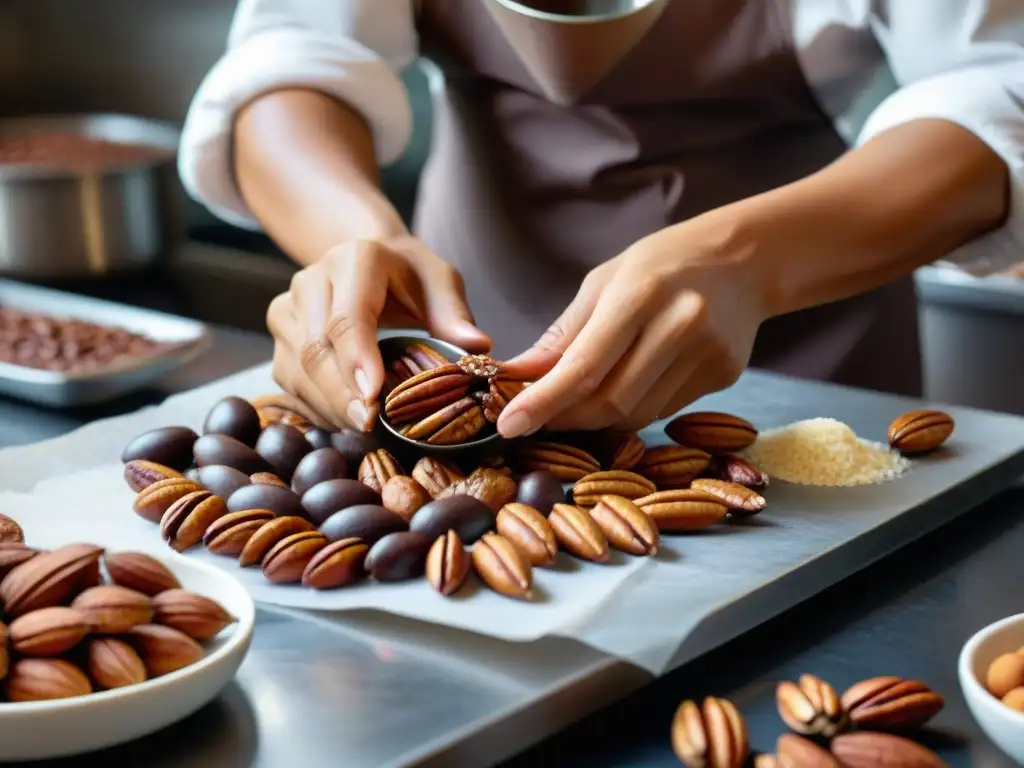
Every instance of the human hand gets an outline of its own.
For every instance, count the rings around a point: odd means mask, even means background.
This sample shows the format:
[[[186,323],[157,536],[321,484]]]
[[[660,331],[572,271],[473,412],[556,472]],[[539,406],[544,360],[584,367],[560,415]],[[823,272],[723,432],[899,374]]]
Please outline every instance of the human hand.
[[[758,328],[767,315],[761,281],[755,268],[754,249],[734,227],[710,214],[641,239],[617,257],[593,270],[585,279],[574,301],[533,347],[504,366],[509,376],[535,381],[509,404],[498,421],[498,431],[510,438],[545,428],[570,430],[615,427],[635,430],[676,411],[698,398],[733,384],[747,365]]]
[[[385,375],[377,343],[377,327],[424,327],[434,336],[476,353],[490,349],[490,339],[475,327],[465,299],[461,275],[412,236],[386,240],[350,241],[331,250],[320,260],[294,275],[289,291],[275,298],[268,308],[267,323],[276,343],[272,370],[279,385],[325,422],[369,431],[378,412],[377,400]]]

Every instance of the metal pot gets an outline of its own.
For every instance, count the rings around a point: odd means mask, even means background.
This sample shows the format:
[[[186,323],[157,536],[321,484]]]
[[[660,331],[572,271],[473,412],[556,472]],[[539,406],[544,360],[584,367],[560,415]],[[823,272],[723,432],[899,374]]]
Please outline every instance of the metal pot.
[[[178,129],[163,123],[125,115],[85,115],[12,118],[0,121],[0,139],[47,133],[74,134],[115,143],[153,148],[145,159],[83,170],[51,170],[32,164],[0,164],[0,274],[28,278],[75,278],[149,266],[165,252],[172,236],[182,228],[175,225],[176,180],[174,162],[180,136]]]

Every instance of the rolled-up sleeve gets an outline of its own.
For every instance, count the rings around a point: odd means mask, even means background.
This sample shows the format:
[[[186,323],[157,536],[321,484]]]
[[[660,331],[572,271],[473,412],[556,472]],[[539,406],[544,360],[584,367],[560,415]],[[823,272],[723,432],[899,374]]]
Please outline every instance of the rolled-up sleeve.
[[[1004,160],[1010,175],[1010,213],[1004,225],[949,254],[943,262],[980,275],[1006,270],[1024,260],[1024,2],[982,0],[889,0],[873,22],[875,34],[901,87],[878,106],[864,125],[857,143],[862,143],[897,125],[924,118],[946,119],[972,132]]]
[[[372,132],[379,164],[386,165],[399,158],[411,137],[412,115],[407,93],[399,73],[417,57],[417,47],[412,0],[241,0],[235,13],[225,54],[205,77],[190,106],[184,126],[178,163],[180,175],[187,193],[224,221],[250,229],[260,229],[240,194],[233,174],[232,137],[236,112],[260,95],[285,88],[304,88],[321,92],[347,104],[363,116]]]

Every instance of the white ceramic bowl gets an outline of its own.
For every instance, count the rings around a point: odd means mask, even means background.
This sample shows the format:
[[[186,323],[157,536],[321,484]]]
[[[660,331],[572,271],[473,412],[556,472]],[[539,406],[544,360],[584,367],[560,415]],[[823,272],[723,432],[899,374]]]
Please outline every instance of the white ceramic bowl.
[[[959,681],[969,708],[976,721],[993,742],[1018,764],[1024,765],[1024,713],[1017,712],[1004,705],[987,691],[983,683],[990,663],[1004,653],[1016,651],[1024,646],[1024,614],[1018,614],[989,625],[970,638],[961,651],[958,664]]]
[[[183,557],[159,557],[178,577],[183,587],[216,600],[238,620],[206,645],[207,654],[199,663],[138,685],[69,699],[20,703],[0,703],[0,761],[44,759],[78,754],[123,743],[156,731],[190,715],[215,698],[234,677],[250,646],[255,620],[255,604],[240,583],[223,570]]]

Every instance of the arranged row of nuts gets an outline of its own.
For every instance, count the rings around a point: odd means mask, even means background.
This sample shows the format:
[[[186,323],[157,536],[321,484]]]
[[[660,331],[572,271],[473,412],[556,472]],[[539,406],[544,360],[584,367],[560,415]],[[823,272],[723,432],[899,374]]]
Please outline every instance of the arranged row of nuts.
[[[540,441],[525,444],[512,460],[517,472],[493,458],[466,474],[458,465],[423,456],[408,474],[388,450],[373,446],[373,436],[346,432],[322,435],[277,397],[267,396],[250,402],[233,396],[214,404],[205,421],[202,437],[184,427],[161,428],[137,437],[123,452],[125,481],[135,491],[134,512],[160,527],[161,536],[178,552],[201,544],[215,554],[237,557],[241,566],[259,566],[268,581],[328,589],[353,583],[366,576],[386,582],[425,576],[441,594],[453,594],[473,571],[499,593],[524,598],[531,595],[532,568],[551,565],[559,550],[592,562],[608,562],[610,548],[640,556],[656,554],[661,532],[688,532],[758,514],[767,504],[757,489],[767,486],[767,478],[739,456],[674,445],[647,449],[637,436],[612,433],[598,437],[611,449],[607,466],[577,443]],[[739,418],[714,416],[705,423],[691,416],[689,422],[705,442],[734,449],[757,432]]]
[[[776,687],[776,704],[783,723],[793,732],[779,736],[774,753],[758,755],[754,761],[756,768],[938,768],[947,764],[933,751],[906,737],[917,731],[944,708],[944,699],[922,683],[893,676],[872,678],[855,684],[840,696],[831,685],[813,675],[805,674],[796,682],[784,681]],[[700,704],[691,700],[684,701],[677,710],[672,723],[671,738],[673,749],[680,761],[689,768],[742,768],[750,754],[747,725],[732,702],[711,696]]]
[[[49,551],[39,551],[20,542],[0,542],[0,599],[7,624],[0,622],[0,677],[4,698],[7,703],[67,698],[133,685],[186,667],[204,658],[203,642],[210,641],[235,620],[217,601],[184,589],[171,571],[159,561],[140,552],[111,553],[94,544],[74,543]]]

